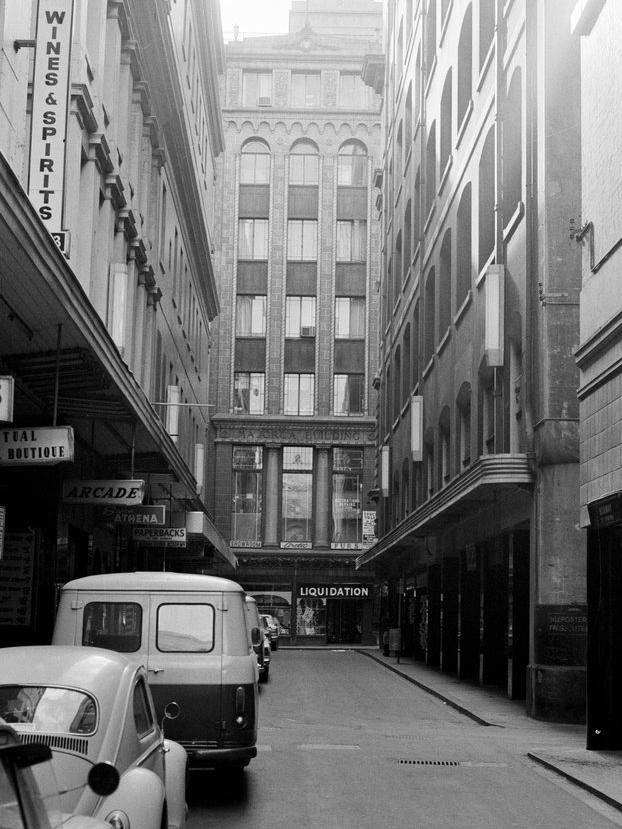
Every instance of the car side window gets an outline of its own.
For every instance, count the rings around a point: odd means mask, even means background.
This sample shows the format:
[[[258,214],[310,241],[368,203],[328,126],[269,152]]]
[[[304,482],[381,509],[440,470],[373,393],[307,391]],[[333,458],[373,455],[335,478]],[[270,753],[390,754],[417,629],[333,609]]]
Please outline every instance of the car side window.
[[[143,680],[141,678],[134,687],[133,700],[133,711],[136,730],[139,738],[144,736],[153,730],[155,725],[152,714],[147,695],[147,691]]]
[[[140,604],[133,602],[123,601],[119,602],[88,602],[84,608],[83,621],[82,645],[105,648],[123,653],[129,653],[138,651],[141,645],[142,611]]]
[[[210,652],[214,646],[214,625],[215,615],[213,606],[208,604],[171,604],[161,604],[158,609],[157,624],[157,638],[156,642],[158,650],[168,652]]]

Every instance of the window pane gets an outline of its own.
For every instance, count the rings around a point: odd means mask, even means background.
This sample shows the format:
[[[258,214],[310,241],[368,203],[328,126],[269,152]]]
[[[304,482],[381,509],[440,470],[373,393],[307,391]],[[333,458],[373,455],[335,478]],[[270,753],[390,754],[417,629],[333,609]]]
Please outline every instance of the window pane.
[[[298,414],[298,384],[299,376],[295,374],[286,374],[284,378],[284,414]]]
[[[335,338],[349,338],[350,313],[350,298],[337,297],[335,301]]]
[[[340,155],[338,159],[338,184],[341,185],[348,186],[352,184],[352,157]]]
[[[352,261],[365,261],[366,257],[366,221],[353,221],[352,236],[352,248],[351,255]]]
[[[240,171],[240,181],[242,184],[255,183],[255,160],[257,156],[250,154],[244,154],[241,156]]]
[[[306,90],[306,100],[305,105],[308,107],[312,107],[319,106],[320,102],[320,76],[317,74],[307,75]]]
[[[334,474],[333,479],[333,497],[332,502],[333,524],[333,543],[360,543],[362,539],[362,521],[361,498],[362,485],[358,476],[352,475]]]
[[[304,184],[317,184],[319,177],[319,159],[317,155],[308,155],[304,157]]]
[[[317,259],[317,223],[314,221],[303,221],[303,234],[302,259],[308,261]]]
[[[133,713],[136,730],[139,737],[141,737],[153,730],[154,724],[151,711],[148,700],[145,686],[143,681],[139,680],[134,689],[133,698]]]
[[[156,645],[158,650],[166,652],[208,652],[212,650],[214,643],[214,610],[211,605],[187,604],[167,604],[159,606],[157,617]]]
[[[257,336],[261,336],[265,335],[266,307],[266,296],[257,296],[252,298],[252,302],[251,306],[252,310],[251,327],[250,335]]]
[[[249,407],[248,409],[249,413],[256,414],[262,414],[264,410],[264,373],[251,373],[250,378]]]
[[[286,302],[286,337],[300,337],[300,297],[287,297]]]
[[[305,76],[298,73],[293,73],[291,81],[291,100],[292,106],[305,106]]]
[[[304,156],[298,155],[290,155],[289,162],[289,180],[290,184],[304,184]]]
[[[365,334],[365,300],[361,298],[354,298],[350,300],[350,338],[363,338]]]
[[[350,261],[351,257],[351,247],[352,225],[349,221],[337,221],[337,261]]]
[[[283,468],[288,471],[299,470],[311,471],[313,467],[313,447],[290,446],[283,448]]]
[[[367,156],[352,156],[352,177],[351,184],[354,186],[366,186],[367,182]]]
[[[334,402],[333,406],[335,415],[343,415],[348,413],[347,406],[346,390],[347,388],[347,375],[334,375]]]
[[[301,319],[300,323],[302,327],[315,327],[315,297],[301,297],[301,311],[300,313]]]
[[[245,413],[249,412],[249,400],[250,378],[247,373],[236,373],[234,376],[234,412],[239,413]]]
[[[300,394],[299,413],[302,415],[313,414],[314,404],[314,375],[310,374],[306,375],[300,375]]]
[[[288,223],[288,253],[287,255],[289,260],[300,260],[302,248],[302,221],[296,220],[290,220]]]
[[[243,102],[245,106],[255,106],[257,99],[257,77],[256,73],[245,72],[243,76]]]
[[[256,259],[268,259],[268,220],[254,220],[254,235],[253,258]]]
[[[236,336],[250,336],[251,330],[251,308],[252,298],[247,296],[238,296],[236,306]]]
[[[238,255],[240,259],[248,259],[252,258],[253,246],[253,220],[247,219],[241,219],[239,222],[239,246]]]
[[[94,698],[84,692],[62,687],[11,685],[2,685],[0,689],[0,718],[6,722],[31,726],[30,731],[72,734],[91,734],[97,730],[97,708]],[[2,821],[2,826],[13,826],[13,820]]]
[[[142,618],[142,609],[139,604],[132,602],[91,602],[86,605],[83,616],[82,644],[87,646],[100,647],[124,653],[136,652],[140,648],[141,642]]]
[[[272,77],[271,73],[260,73],[258,76],[258,97],[271,99],[272,85]]]
[[[282,537],[284,541],[297,542],[311,542],[312,494],[312,475],[307,473],[284,473],[282,477],[282,512],[283,518]]]
[[[232,539],[238,541],[251,541],[256,542],[261,539],[262,491],[262,472],[234,471],[234,489],[232,513]]]

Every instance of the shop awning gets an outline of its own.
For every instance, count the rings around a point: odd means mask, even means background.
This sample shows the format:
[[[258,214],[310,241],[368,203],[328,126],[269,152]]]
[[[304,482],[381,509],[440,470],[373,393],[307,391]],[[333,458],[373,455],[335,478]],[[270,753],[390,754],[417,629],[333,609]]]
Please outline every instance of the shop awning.
[[[196,492],[196,482],[192,473],[140,385],[128,367],[73,271],[37,215],[21,185],[4,157],[0,153],[0,353],[2,372],[15,376],[16,415],[23,423],[51,424],[55,406],[58,425],[72,425],[77,436],[98,455],[110,476],[127,477],[133,463],[132,476],[136,478],[159,475],[176,484],[183,509],[205,509]],[[215,551],[228,560],[228,545]]]
[[[523,454],[483,455],[467,470],[454,479],[407,517],[376,543],[356,559],[357,569],[387,554],[399,552],[416,538],[428,536],[459,522],[465,518],[495,503],[496,499],[518,489],[525,490],[532,486],[534,478],[530,456]]]

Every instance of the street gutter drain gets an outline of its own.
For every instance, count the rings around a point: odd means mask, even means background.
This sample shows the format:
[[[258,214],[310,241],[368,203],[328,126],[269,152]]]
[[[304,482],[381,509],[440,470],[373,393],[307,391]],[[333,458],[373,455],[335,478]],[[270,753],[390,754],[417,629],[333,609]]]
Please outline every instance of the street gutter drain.
[[[397,759],[395,762],[399,765],[409,765],[432,766],[449,766],[456,767],[461,765],[460,761],[440,760],[424,760],[402,759]]]

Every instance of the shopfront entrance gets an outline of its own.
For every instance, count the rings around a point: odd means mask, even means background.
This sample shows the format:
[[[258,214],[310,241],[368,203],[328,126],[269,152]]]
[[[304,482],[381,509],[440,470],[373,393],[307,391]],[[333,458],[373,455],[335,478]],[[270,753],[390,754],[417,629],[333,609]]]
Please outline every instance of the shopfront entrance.
[[[327,600],[327,644],[360,644],[362,640],[363,618],[363,601],[359,600],[344,601],[340,600]]]

